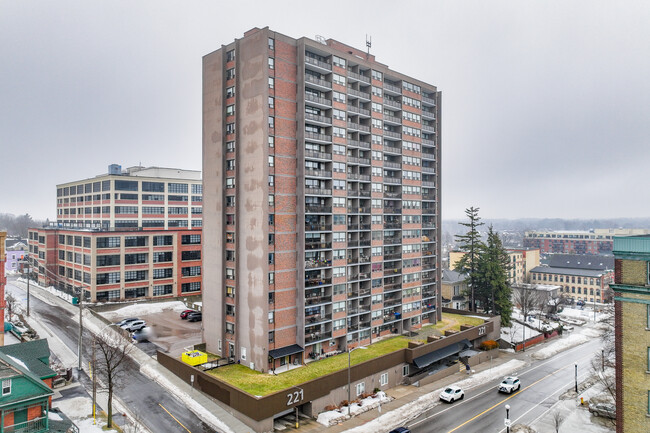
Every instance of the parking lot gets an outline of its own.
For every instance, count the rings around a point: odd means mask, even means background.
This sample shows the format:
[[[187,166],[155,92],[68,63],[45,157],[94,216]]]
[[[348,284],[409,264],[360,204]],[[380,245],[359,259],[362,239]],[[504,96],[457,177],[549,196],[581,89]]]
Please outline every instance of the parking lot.
[[[152,355],[158,350],[179,357],[184,350],[202,342],[202,321],[190,322],[180,319],[180,313],[187,308],[181,301],[172,301],[160,303],[142,304],[123,306],[116,306],[114,310],[99,312],[102,316],[114,323],[126,318],[136,317],[145,321],[152,331],[148,342],[138,343],[141,348]]]

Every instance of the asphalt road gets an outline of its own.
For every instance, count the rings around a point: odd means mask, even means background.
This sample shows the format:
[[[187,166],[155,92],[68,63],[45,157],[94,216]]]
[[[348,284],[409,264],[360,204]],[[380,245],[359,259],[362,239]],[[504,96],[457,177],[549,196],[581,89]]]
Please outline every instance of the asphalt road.
[[[437,432],[505,432],[506,405],[510,406],[509,415],[512,425],[519,424],[529,425],[553,406],[558,400],[559,395],[575,386],[575,363],[578,363],[578,382],[589,376],[591,370],[590,361],[594,354],[600,350],[601,342],[597,338],[589,342],[563,352],[546,360],[537,361],[517,372],[522,384],[520,391],[507,394],[498,393],[496,388],[500,379],[466,391],[464,399],[451,404],[441,403],[407,425],[414,433]]]
[[[120,387],[114,392],[118,397],[138,419],[140,423],[144,425],[152,432],[156,433],[160,432],[211,433],[216,431],[201,420],[182,403],[174,398],[170,393],[155,382],[140,373],[139,366],[129,358],[124,368],[125,374]],[[30,295],[30,309],[31,315],[52,331],[75,354],[78,350],[78,318],[62,308],[44,303],[35,297]],[[14,294],[21,304],[25,304],[26,291],[8,278],[6,291]],[[92,356],[90,344],[84,344],[83,349],[83,362],[87,365]],[[84,343],[92,340],[92,334],[84,329]],[[82,384],[87,387],[91,385],[90,381],[81,379]],[[149,347],[148,352],[153,348]]]

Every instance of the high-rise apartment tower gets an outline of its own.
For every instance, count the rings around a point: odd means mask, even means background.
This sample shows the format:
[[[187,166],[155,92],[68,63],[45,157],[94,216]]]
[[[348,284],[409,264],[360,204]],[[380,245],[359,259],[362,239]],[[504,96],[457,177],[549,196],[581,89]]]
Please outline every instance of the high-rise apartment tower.
[[[394,334],[400,334],[438,320],[440,312],[439,282],[440,278],[440,94],[436,87],[387,68],[368,53],[329,39],[294,39],[267,29],[253,28],[241,38],[203,57],[204,307],[204,336],[208,350],[263,371],[289,363],[305,362]]]

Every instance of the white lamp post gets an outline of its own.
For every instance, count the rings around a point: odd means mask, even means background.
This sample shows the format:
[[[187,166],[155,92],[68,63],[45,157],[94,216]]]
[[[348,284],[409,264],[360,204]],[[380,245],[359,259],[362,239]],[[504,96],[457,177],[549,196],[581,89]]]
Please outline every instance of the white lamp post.
[[[351,354],[354,350],[361,349],[363,350],[368,349],[364,346],[357,346],[359,347],[352,348],[348,348],[348,403],[348,417],[352,416],[351,415],[351,380],[350,376],[351,368]]]

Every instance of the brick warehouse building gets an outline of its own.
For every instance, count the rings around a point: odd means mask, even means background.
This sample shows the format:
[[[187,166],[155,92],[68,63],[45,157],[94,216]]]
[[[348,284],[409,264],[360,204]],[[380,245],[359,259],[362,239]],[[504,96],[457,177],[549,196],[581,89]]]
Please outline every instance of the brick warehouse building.
[[[614,291],[615,311],[616,394],[616,429],[617,433],[650,431],[650,235],[641,236],[615,237],[613,251],[615,259],[615,284],[611,285]]]
[[[204,304],[204,337],[208,350],[262,371],[292,362],[301,362],[372,341],[379,336],[405,332],[440,319],[439,269],[440,245],[440,94],[435,87],[392,70],[369,54],[333,40],[294,39],[267,29],[253,28],[240,38],[203,58],[203,92],[204,270]]]
[[[524,237],[524,248],[539,248],[542,254],[556,253],[571,254],[612,254],[613,242],[614,236],[626,236],[650,234],[650,230],[642,229],[596,229],[588,231],[526,231]]]
[[[201,293],[201,235],[201,229],[187,229],[112,231],[84,229],[65,229],[56,227],[29,229],[29,249],[33,272],[41,285],[52,285],[71,294],[77,294],[80,286],[84,288],[84,300],[96,302],[196,295]]]

